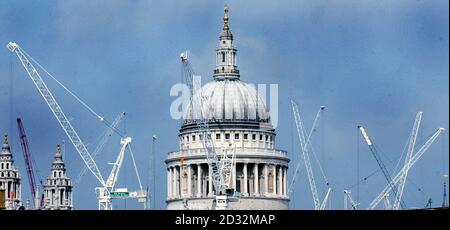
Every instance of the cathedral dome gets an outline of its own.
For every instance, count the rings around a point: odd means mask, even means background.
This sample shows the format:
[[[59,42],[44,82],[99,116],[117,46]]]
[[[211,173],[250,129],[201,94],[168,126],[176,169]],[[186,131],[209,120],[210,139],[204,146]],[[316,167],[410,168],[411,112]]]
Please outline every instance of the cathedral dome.
[[[216,65],[214,71],[213,80],[202,87],[201,90],[196,90],[189,105],[183,117],[185,126],[194,123],[195,119],[205,118],[215,123],[219,123],[224,122],[228,123],[233,122],[255,122],[268,124],[270,127],[270,116],[266,109],[264,102],[257,92],[254,86],[245,83],[240,80],[240,76],[236,61],[237,50],[233,44],[233,36],[229,28],[228,7],[224,7],[225,14],[223,20],[224,22],[223,29],[219,37],[219,43],[216,49]],[[201,98],[203,103],[196,102]],[[199,113],[203,110],[203,114]]]
[[[257,93],[256,89],[254,87],[243,82],[238,79],[225,79],[223,80],[215,80],[204,85],[196,94],[201,94],[205,101],[202,105],[204,113],[204,117],[211,120],[220,121],[245,121],[270,122],[270,116],[261,97]],[[185,123],[189,123],[189,121],[200,117],[199,113],[194,110],[198,104],[194,100],[189,106],[184,116]]]

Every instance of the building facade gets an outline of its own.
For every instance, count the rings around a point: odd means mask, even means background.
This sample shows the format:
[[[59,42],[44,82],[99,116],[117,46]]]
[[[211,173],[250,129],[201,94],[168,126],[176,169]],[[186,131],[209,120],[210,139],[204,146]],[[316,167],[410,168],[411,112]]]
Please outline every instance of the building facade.
[[[235,158],[235,163],[232,169],[230,185],[240,194],[239,198],[228,203],[229,209],[288,209],[287,174],[289,160],[286,151],[275,149],[276,133],[271,123],[270,115],[266,110],[265,104],[254,88],[240,80],[240,75],[236,62],[237,49],[233,46],[233,36],[229,27],[228,8],[225,6],[224,25],[219,37],[219,44],[216,50],[216,64],[212,81],[204,85],[201,90],[201,95],[208,101],[202,106],[210,106],[202,111],[210,111],[206,116],[212,134],[211,139],[217,154],[221,155],[229,146],[234,146]],[[183,123],[179,133],[179,151],[168,152],[167,163],[167,209],[212,209],[214,204],[213,193],[213,184],[208,164],[207,154],[203,146],[202,135],[194,119],[198,118],[192,102],[183,117]]]
[[[51,167],[51,171],[49,175],[44,183],[44,201],[45,203],[43,209],[52,210],[69,210],[73,209],[72,190],[72,184],[71,179],[67,176],[64,162],[62,157],[60,145],[58,143],[56,150],[55,157]]]
[[[1,200],[5,202],[0,205],[7,209],[12,210],[17,209],[22,206],[21,187],[21,177],[19,172],[17,168],[15,167],[13,157],[8,140],[8,136],[6,134],[4,137],[1,153],[0,151],[0,194],[4,194],[4,200],[2,196]]]

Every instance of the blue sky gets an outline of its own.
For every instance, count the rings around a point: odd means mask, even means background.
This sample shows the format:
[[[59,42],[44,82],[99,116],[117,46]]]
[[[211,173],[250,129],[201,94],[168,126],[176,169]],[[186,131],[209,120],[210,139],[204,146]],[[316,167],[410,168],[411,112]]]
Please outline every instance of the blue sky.
[[[164,160],[168,151],[177,150],[177,137],[180,121],[171,119],[169,111],[174,97],[169,96],[170,88],[181,81],[179,53],[189,49],[194,69],[206,79],[211,79],[214,65],[214,51],[222,25],[223,5],[228,4],[230,8],[230,24],[238,51],[238,65],[243,81],[258,84],[279,84],[279,121],[277,129],[277,148],[287,150],[291,161],[289,177],[298,161],[298,145],[289,100],[294,99],[299,103],[305,124],[309,127],[320,104],[328,106],[314,141],[317,155],[334,190],[331,199],[331,208],[343,208],[343,190],[351,188],[355,200],[357,196],[357,124],[364,125],[383,156],[387,167],[392,171],[400,157],[417,112],[424,112],[419,138],[420,144],[439,127],[449,128],[449,70],[448,1],[278,1],[274,2],[248,1],[21,1],[0,1],[0,45],[14,40],[57,78],[80,96],[99,113],[111,120],[120,112],[125,111],[128,116],[121,126],[133,139],[132,147],[143,179],[147,185],[152,135],[157,135],[156,150],[156,208],[165,209],[166,179]],[[16,164],[22,173],[24,197],[30,196],[14,118],[21,115],[30,141],[31,148],[42,177],[47,177],[57,142],[67,141],[65,159],[69,174],[74,180],[84,165],[16,58],[5,48],[0,54],[0,133],[10,133]],[[410,172],[404,196],[406,204],[411,207],[423,207],[430,197],[436,206],[442,204],[443,174],[448,174],[448,134],[444,133]],[[94,149],[106,127],[49,79],[45,79],[90,150]],[[76,209],[97,209],[94,189],[98,184],[92,175],[87,174],[75,189],[74,200]],[[386,184],[380,171],[359,184],[360,207],[364,209]],[[291,209],[309,209],[313,207],[306,176],[303,170],[291,201]],[[379,168],[367,147],[359,138],[360,180]],[[112,138],[97,162],[105,176],[119,149],[119,137]],[[137,188],[131,161],[128,157],[119,178],[119,185]],[[134,201],[119,201],[115,203],[117,209],[137,209],[141,207]],[[321,198],[325,192],[325,186],[317,166],[313,165]]]

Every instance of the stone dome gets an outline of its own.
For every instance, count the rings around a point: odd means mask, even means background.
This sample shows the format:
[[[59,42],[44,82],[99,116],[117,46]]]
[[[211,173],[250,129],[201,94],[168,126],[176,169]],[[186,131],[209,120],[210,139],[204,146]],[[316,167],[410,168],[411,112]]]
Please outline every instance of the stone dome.
[[[216,121],[245,121],[270,122],[270,116],[261,97],[258,95],[254,86],[245,83],[237,79],[225,79],[221,80],[215,80],[208,83],[199,90],[194,97],[184,115],[185,124],[191,120],[200,118],[199,109],[193,110],[201,107],[195,98],[199,98],[200,92],[206,103],[202,104],[202,110],[205,118]]]

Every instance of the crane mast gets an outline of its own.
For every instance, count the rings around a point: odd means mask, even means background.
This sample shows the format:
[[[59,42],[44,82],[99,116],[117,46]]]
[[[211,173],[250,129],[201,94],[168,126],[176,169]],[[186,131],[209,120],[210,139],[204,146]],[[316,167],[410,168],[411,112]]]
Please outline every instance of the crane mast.
[[[195,74],[188,59],[187,53],[182,53],[180,56],[182,64],[184,78],[192,93],[192,98],[191,102],[192,104],[193,114],[199,116],[199,118],[195,117],[193,120],[197,126],[199,131],[202,136],[202,143],[206,151],[207,159],[212,178],[214,189],[213,193],[216,197],[217,202],[217,198],[222,199],[220,202],[220,206],[225,207],[227,206],[226,197],[226,192],[229,187],[229,183],[226,182],[223,174],[222,169],[219,158],[217,154],[211,138],[212,134],[208,122],[208,118],[210,114],[210,110],[211,108],[207,100],[205,100],[202,94],[201,87],[198,93],[194,92],[194,78]],[[203,111],[205,107],[206,111]]]
[[[428,149],[442,132],[444,131],[444,128],[439,128],[422,146],[411,158],[409,164],[405,164],[403,167],[396,175],[392,180],[392,184],[397,184],[400,180],[405,170],[409,170],[420,158]],[[387,185],[370,204],[368,208],[366,209],[373,209],[382,201],[385,196],[385,194],[387,194],[392,190],[392,186]]]
[[[106,182],[106,187],[112,189],[115,185],[121,166],[123,162],[125,150],[127,146],[131,143],[131,139],[132,138],[129,137],[121,139],[121,144],[122,146],[118,156],[115,162],[114,164],[113,162],[113,167],[108,178]]]

